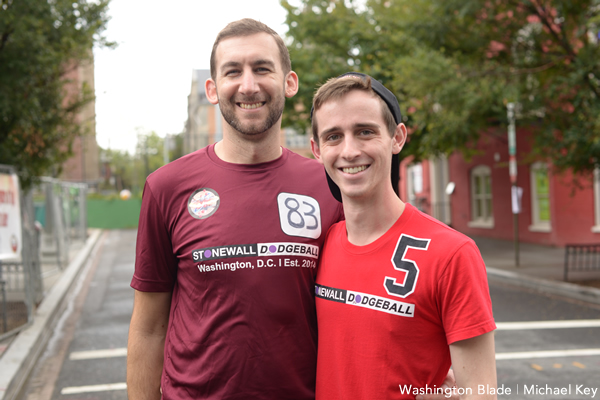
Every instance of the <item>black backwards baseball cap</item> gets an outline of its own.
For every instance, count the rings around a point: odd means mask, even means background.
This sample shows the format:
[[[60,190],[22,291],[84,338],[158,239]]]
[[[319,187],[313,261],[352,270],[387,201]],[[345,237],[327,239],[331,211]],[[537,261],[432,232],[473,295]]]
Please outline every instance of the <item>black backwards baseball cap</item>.
[[[371,82],[371,87],[376,94],[385,102],[392,114],[396,124],[402,123],[402,117],[398,101],[395,95],[377,80],[365,74],[357,72],[348,72],[341,75],[335,79],[347,76],[355,76],[363,79],[370,78]],[[394,192],[399,196],[399,190],[398,186],[399,178],[399,158],[397,154],[392,154],[391,171],[391,181]],[[325,172],[330,190],[335,199],[342,203],[341,191],[338,186],[331,178],[327,172]],[[311,121],[313,116],[313,108],[311,108]]]

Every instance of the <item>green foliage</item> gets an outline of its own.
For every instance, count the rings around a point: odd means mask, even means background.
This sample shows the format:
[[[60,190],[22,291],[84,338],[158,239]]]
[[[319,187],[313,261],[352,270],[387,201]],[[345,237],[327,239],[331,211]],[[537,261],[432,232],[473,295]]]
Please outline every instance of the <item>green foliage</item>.
[[[157,133],[153,131],[149,134],[145,135],[138,135],[138,141],[136,150],[136,154],[143,164],[143,181],[151,173],[164,165],[164,146],[165,142],[163,138],[159,137]]]
[[[110,149],[103,149],[101,152],[101,159],[103,163],[105,163],[107,168],[110,168],[110,174],[114,181],[112,182],[105,182],[99,187],[103,191],[114,191],[116,197],[118,197],[119,192],[124,189],[127,189],[133,192],[134,180],[134,169],[142,167],[136,159],[126,151]]]
[[[89,87],[78,88],[76,84],[71,84],[67,77],[80,63],[91,60],[91,51],[94,44],[109,45],[101,35],[108,20],[106,9],[109,0],[1,0],[0,5],[0,163],[15,166],[26,188],[39,176],[52,173],[52,168],[61,164],[71,153],[72,140],[81,133],[77,115],[84,105],[94,98]],[[54,170],[54,176],[60,171]]]
[[[134,196],[140,195],[145,181],[148,175],[164,165],[166,160],[167,163],[176,159],[183,155],[183,134],[170,135],[166,158],[164,153],[166,141],[165,138],[160,137],[154,132],[147,134],[138,133],[138,140],[135,154],[131,155],[129,152],[122,150],[106,149],[102,150],[102,160],[109,166],[113,180],[110,182],[104,182],[101,186],[101,191],[114,191],[116,198],[121,190],[126,189],[130,190]]]
[[[184,137],[183,132],[179,134],[173,135],[171,137],[171,144],[169,148],[169,161],[176,160],[184,155]]]
[[[303,130],[309,125],[307,114],[315,88],[328,78],[352,70],[368,73],[392,90],[399,99],[410,134],[409,142],[402,153],[420,158],[460,150],[467,156],[474,153],[473,145],[482,133],[506,141],[506,103],[518,103],[518,127],[526,126],[535,131],[534,153],[530,157],[551,159],[559,169],[571,168],[575,171],[591,171],[600,161],[600,47],[597,40],[600,27],[600,0],[371,0],[359,3],[346,0],[302,0],[297,7],[283,0],[282,5],[287,9],[288,41],[294,69],[300,77],[301,89],[286,111],[286,123]]]

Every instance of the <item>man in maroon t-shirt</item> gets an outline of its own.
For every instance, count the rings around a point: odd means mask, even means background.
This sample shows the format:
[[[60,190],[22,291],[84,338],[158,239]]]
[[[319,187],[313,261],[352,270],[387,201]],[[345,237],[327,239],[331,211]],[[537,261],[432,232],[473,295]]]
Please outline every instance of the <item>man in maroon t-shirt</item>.
[[[329,194],[322,167],[314,161],[294,154],[280,145],[281,118],[286,97],[292,97],[298,91],[298,76],[292,71],[288,52],[281,38],[263,23],[245,19],[230,24],[217,36],[211,58],[211,78],[205,83],[208,101],[219,105],[223,119],[223,140],[172,162],[149,176],[145,186],[137,238],[135,270],[131,285],[136,290],[128,344],[128,394],[130,399],[153,399],[162,396],[166,399],[313,399],[316,370],[316,317],[314,309],[314,280],[320,249],[328,227],[342,218],[341,205]]]
[[[280,146],[281,119],[285,98],[294,96],[298,89],[298,76],[292,71],[288,52],[282,38],[261,22],[245,19],[230,24],[217,36],[211,57],[211,76],[205,87],[208,101],[219,105],[223,119],[223,140],[172,162],[149,176],[144,189],[136,250],[135,272],[131,285],[135,290],[134,308],[129,333],[127,369],[128,394],[130,399],[166,399],[313,399],[316,373],[316,318],[314,306],[314,283],[317,262],[326,232],[332,224],[342,219],[341,205],[329,192],[322,167],[315,161],[299,156]]]

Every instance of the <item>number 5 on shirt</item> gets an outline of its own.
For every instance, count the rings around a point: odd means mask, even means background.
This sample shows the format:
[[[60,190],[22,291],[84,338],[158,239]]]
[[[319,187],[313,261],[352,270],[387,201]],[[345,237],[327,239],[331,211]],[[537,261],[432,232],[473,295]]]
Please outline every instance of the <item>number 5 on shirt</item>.
[[[400,284],[396,282],[396,278],[386,276],[384,280],[384,285],[386,292],[390,295],[404,298],[413,293],[416,285],[419,272],[417,264],[413,261],[405,258],[407,250],[410,248],[420,250],[427,250],[430,240],[417,238],[402,234],[399,240],[391,261],[395,269],[405,271],[405,275],[404,282]]]

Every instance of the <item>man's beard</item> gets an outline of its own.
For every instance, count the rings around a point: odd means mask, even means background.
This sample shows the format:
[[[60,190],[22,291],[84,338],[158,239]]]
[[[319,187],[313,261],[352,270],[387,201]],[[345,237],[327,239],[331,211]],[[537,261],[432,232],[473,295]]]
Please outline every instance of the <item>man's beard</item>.
[[[265,132],[271,128],[280,118],[283,112],[285,101],[283,96],[278,96],[274,99],[270,96],[266,96],[266,98],[259,100],[265,102],[264,106],[269,107],[269,113],[266,119],[264,120],[251,121],[243,123],[239,120],[236,114],[237,105],[236,104],[236,100],[230,99],[224,103],[220,102],[221,108],[220,110],[225,121],[237,131],[245,135],[257,135]],[[254,103],[258,101],[252,98],[251,98],[241,99],[245,103]]]

